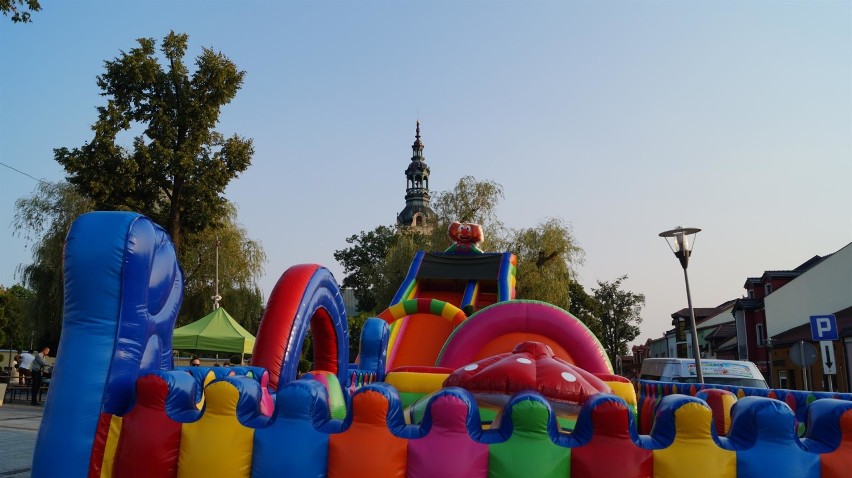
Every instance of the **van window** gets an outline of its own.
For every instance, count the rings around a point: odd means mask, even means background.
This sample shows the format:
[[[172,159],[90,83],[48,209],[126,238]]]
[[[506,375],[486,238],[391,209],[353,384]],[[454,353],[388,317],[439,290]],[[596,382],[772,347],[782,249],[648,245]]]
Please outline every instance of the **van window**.
[[[706,376],[704,378],[705,384],[710,384],[734,386],[744,387],[759,388],[764,389],[768,388],[764,380],[760,379],[755,379],[735,377],[728,377]],[[674,377],[671,381],[678,383],[697,383],[697,377]]]

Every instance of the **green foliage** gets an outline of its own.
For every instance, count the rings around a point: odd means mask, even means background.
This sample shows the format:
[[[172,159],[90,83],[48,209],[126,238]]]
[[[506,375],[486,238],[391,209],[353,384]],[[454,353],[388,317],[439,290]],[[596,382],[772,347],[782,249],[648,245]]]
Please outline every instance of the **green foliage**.
[[[455,185],[452,190],[436,193],[431,203],[437,217],[437,224],[432,230],[427,240],[428,250],[443,251],[451,244],[447,236],[448,227],[454,221],[465,223],[475,223],[481,225],[485,234],[484,243],[480,246],[484,250],[501,250],[500,241],[506,234],[503,224],[496,215],[496,207],[504,197],[502,185],[490,180],[481,181],[472,176],[463,176]]]
[[[627,344],[638,336],[640,332],[639,325],[641,321],[641,310],[645,302],[645,295],[621,290],[623,282],[627,280],[628,276],[624,275],[611,282],[597,281],[599,287],[592,289],[599,306],[600,330],[598,337],[609,356],[611,363],[615,363],[618,356],[627,354]]]
[[[5,344],[11,348],[23,348],[23,344],[30,335],[32,329],[30,321],[31,310],[34,303],[34,292],[17,283],[9,289],[0,285],[0,344]]]
[[[237,223],[237,209],[233,204],[225,203],[225,214],[215,226],[202,231],[189,233],[185,236],[184,247],[180,253],[180,260],[185,276],[184,299],[177,326],[185,325],[212,312],[216,273],[216,251],[217,239],[219,244],[219,293],[222,298],[220,304],[244,327],[255,335],[263,312],[263,295],[255,283],[263,272],[266,255],[260,243],[249,238],[247,231]]]
[[[550,218],[532,228],[524,228],[511,231],[511,237],[505,249],[513,251],[518,258],[517,275],[517,298],[545,301],[568,310],[571,308],[570,285],[575,274],[575,267],[583,262],[583,251],[576,243],[569,225],[560,219]]]
[[[77,193],[71,185],[65,182],[55,183],[41,182],[31,196],[16,200],[16,210],[13,226],[15,232],[32,244],[33,263],[20,269],[23,283],[31,289],[34,294],[30,325],[36,334],[37,343],[58,344],[63,310],[63,255],[65,239],[72,222],[80,215],[93,210],[94,203]]]
[[[335,260],[343,266],[346,276],[343,281],[342,286],[353,290],[361,310],[370,311],[375,311],[378,304],[376,293],[377,284],[382,282],[380,276],[382,272],[380,266],[387,255],[391,245],[397,241],[397,234],[394,228],[386,226],[378,226],[374,230],[351,236],[345,240],[351,247],[335,251],[334,256]]]
[[[420,250],[443,250],[447,244],[447,240],[440,249],[434,247],[434,242],[430,241],[434,236],[421,234],[412,230],[404,230],[397,234],[395,243],[391,245],[384,260],[378,263],[380,272],[378,276],[379,280],[375,286],[378,309],[374,312],[380,312],[389,306],[400,285],[404,280],[408,272],[413,256]]]
[[[39,0],[0,0],[0,11],[4,16],[8,16],[11,12],[11,21],[15,23],[31,23],[31,12],[37,12],[41,10]]]
[[[237,210],[231,203],[223,205],[225,213],[218,222],[206,230],[187,234],[184,248],[180,252],[179,259],[185,273],[185,293],[179,323],[184,324],[198,319],[212,311],[212,297],[214,293],[216,236],[220,238],[220,294],[223,298],[221,303],[238,322],[251,332],[255,334],[263,309],[263,296],[255,282],[262,272],[266,257],[261,244],[248,238],[247,233],[237,222]],[[35,330],[38,343],[58,344],[63,310],[63,252],[65,238],[72,223],[78,216],[94,209],[94,203],[82,196],[68,183],[52,183],[42,182],[32,195],[17,201],[14,229],[33,244],[33,263],[22,268],[22,277],[25,284],[32,289],[34,297],[31,313],[31,327]]]
[[[77,149],[58,148],[54,150],[55,158],[67,171],[69,180],[84,195],[94,200],[98,209],[129,210],[141,212],[167,228],[178,252],[181,248],[182,232],[194,233],[215,227],[221,217],[226,215],[226,200],[222,195],[230,180],[249,167],[253,153],[252,141],[235,135],[227,139],[213,129],[217,124],[221,108],[232,100],[241,86],[245,73],[225,56],[205,48],[195,62],[195,72],[191,75],[184,62],[188,36],[171,32],[164,38],[161,48],[165,68],[156,56],[155,41],[149,38],[138,39],[139,46],[105,63],[105,72],[98,77],[98,85],[108,100],[107,105],[98,108],[98,121],[93,125],[94,139]],[[143,132],[134,138],[130,149],[118,144],[119,134],[130,130]]]
[[[496,213],[496,208],[500,200],[504,198],[503,187],[499,184],[490,180],[479,181],[472,176],[463,176],[456,184],[452,190],[437,193],[431,203],[438,217],[439,221],[444,222],[444,232],[451,221],[456,220],[463,223],[470,222],[479,224],[486,228],[490,228],[494,225],[499,223]]]
[[[569,282],[569,292],[570,302],[567,310],[587,326],[596,337],[601,337],[603,331],[599,317],[600,313],[600,305],[594,297],[589,295],[580,283],[573,280]]]
[[[410,229],[397,231],[381,226],[372,231],[348,238],[349,248],[335,252],[335,259],[343,265],[346,276],[342,286],[355,289],[361,311],[378,312],[388,306],[406,274],[414,255],[418,250],[443,251],[450,245],[446,230],[452,221],[474,222],[484,226],[486,250],[512,250],[518,255],[518,298],[546,301],[570,310],[569,286],[576,266],[582,263],[583,251],[576,243],[569,225],[558,219],[548,219],[531,228],[507,229],[496,215],[496,209],[503,196],[502,186],[490,180],[480,181],[469,175],[459,180],[451,191],[437,193],[432,203],[437,215],[437,224],[428,234],[422,234]],[[584,316],[590,322],[592,317]]]
[[[354,362],[360,351],[360,340],[363,327],[367,319],[374,316],[372,313],[362,313],[353,317],[348,317],[349,345],[349,358],[350,362]]]

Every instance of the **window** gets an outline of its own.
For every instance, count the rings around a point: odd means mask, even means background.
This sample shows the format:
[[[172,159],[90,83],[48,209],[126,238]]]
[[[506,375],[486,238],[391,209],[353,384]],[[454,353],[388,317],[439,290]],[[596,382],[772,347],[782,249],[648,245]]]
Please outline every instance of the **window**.
[[[783,389],[788,389],[788,385],[787,372],[786,370],[779,370],[778,373],[778,388]]]
[[[749,288],[748,291],[748,298],[750,299],[754,299],[754,290],[753,288]]]
[[[765,295],[767,296],[772,293],[772,285],[771,283],[767,283],[764,287],[765,291]]]
[[[415,225],[418,226],[422,226],[423,224],[423,217],[419,215],[418,214],[415,218]]]
[[[764,328],[764,324],[759,323],[755,325],[757,346],[764,346],[765,342]]]

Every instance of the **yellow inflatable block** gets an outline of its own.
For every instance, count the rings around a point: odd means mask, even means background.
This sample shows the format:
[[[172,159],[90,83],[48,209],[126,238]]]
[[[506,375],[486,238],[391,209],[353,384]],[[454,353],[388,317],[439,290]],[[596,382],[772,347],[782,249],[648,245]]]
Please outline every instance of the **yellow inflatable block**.
[[[253,438],[254,430],[239,423],[236,412],[239,395],[237,389],[227,382],[215,382],[205,388],[206,410],[197,422],[184,424],[182,428],[178,468],[178,478],[204,478],[215,477],[250,478],[253,447]]]
[[[449,375],[445,373],[398,372],[391,372],[386,375],[385,381],[394,387],[400,392],[428,394],[441,389],[444,382]]]
[[[675,412],[675,437],[673,442],[668,448],[653,451],[655,478],[736,478],[736,452],[721,449],[713,440],[711,430],[712,414],[710,410],[701,404],[692,402],[682,405]]]

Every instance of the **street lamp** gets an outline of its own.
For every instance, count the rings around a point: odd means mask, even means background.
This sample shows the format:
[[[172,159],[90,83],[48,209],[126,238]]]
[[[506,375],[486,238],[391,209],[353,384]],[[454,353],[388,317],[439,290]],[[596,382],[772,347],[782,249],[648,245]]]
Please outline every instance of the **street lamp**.
[[[704,384],[703,372],[701,368],[700,355],[700,348],[699,344],[694,311],[692,303],[689,283],[687,271],[688,263],[692,252],[690,244],[689,236],[693,236],[691,242],[694,244],[695,235],[702,229],[678,227],[674,229],[661,232],[659,236],[665,238],[670,248],[679,260],[684,272],[689,312],[690,312],[690,329],[698,383]]]

